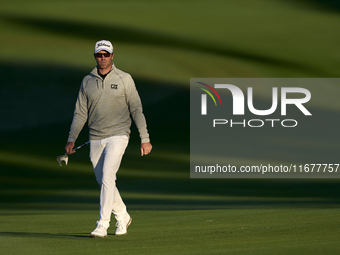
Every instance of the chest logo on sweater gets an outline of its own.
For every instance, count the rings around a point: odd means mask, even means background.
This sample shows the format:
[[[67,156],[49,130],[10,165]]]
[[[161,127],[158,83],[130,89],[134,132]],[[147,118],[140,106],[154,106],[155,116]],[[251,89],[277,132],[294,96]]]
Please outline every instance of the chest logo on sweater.
[[[118,85],[116,84],[111,84],[111,89],[118,89]]]

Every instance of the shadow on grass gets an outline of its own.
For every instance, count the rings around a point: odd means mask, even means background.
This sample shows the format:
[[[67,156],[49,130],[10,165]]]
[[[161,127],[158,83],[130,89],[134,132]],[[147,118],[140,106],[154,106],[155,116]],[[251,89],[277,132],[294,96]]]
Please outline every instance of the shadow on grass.
[[[80,38],[91,39],[96,42],[100,38],[105,38],[112,41],[133,44],[177,48],[191,51],[195,51],[213,54],[221,56],[255,62],[290,70],[299,70],[307,75],[311,77],[319,76],[320,77],[328,77],[329,75],[311,67],[299,64],[294,62],[254,53],[247,53],[226,47],[210,46],[197,40],[193,40],[181,38],[177,38],[172,35],[165,34],[144,30],[137,29],[130,27],[126,27],[111,25],[110,26],[57,19],[45,18],[37,18],[33,17],[12,15],[3,13],[1,16],[3,21],[21,26],[46,31],[65,36],[70,36]],[[95,31],[95,33],[90,33],[87,31]]]
[[[305,207],[313,208],[326,207],[338,207],[340,200],[340,182],[336,180],[283,180],[279,179],[271,180],[239,179],[220,179],[208,180],[183,178],[179,179],[138,178],[132,177],[118,177],[117,184],[124,200],[130,210],[190,210],[197,209],[250,208]],[[40,208],[47,209],[70,210],[97,209],[99,200],[99,189],[94,180],[94,176],[80,177],[65,174],[53,179],[46,175],[44,179],[32,178],[29,182],[18,186],[0,190],[1,209],[35,209]],[[45,186],[38,188],[39,181],[45,182]],[[63,180],[67,178],[67,183]]]
[[[4,130],[20,129],[24,129],[40,127],[40,131],[47,135],[43,137],[35,136],[27,132],[23,138],[26,139],[34,138],[40,140],[47,140],[56,135],[63,134],[65,140],[68,133],[68,129],[72,120],[74,108],[80,85],[84,76],[90,73],[91,70],[65,66],[24,63],[16,63],[0,62],[0,107],[4,110],[0,112],[0,132]],[[182,86],[176,84],[159,81],[153,81],[142,79],[135,77],[136,86],[142,99],[144,111],[151,128],[157,124],[161,127],[165,123],[172,121],[177,116],[178,121],[189,121],[189,90]],[[52,123],[58,125],[63,122],[68,126],[66,130],[58,130],[57,127],[49,126],[44,129],[43,125],[49,125]],[[10,138],[19,140],[14,135]],[[171,125],[175,129],[179,125]],[[20,75],[16,72],[20,69]],[[171,102],[175,99],[175,103]]]
[[[297,0],[299,1],[293,0],[289,0],[294,4],[298,4],[298,5],[310,8],[316,9],[320,11],[321,10],[329,12],[334,12],[338,13],[340,10],[340,2],[337,0]]]
[[[0,232],[0,236],[7,237],[22,237],[27,238],[25,237],[36,238],[60,238],[65,237],[70,238],[68,237],[86,238],[90,238],[90,237],[89,233],[84,233],[66,234],[62,233],[58,234],[44,233],[23,232]]]
[[[138,131],[133,127],[129,146],[122,162],[122,171],[118,172],[117,184],[128,206],[135,209],[147,210],[151,208],[155,210],[239,207],[246,206],[336,206],[340,199],[340,183],[336,180],[253,180],[217,179],[209,180],[189,178],[189,142],[190,137],[189,122],[189,89],[162,82],[144,80],[136,78],[136,84],[142,99],[155,154],[163,154],[163,157],[150,156],[146,157],[139,157],[139,142]],[[72,117],[72,114],[80,79],[90,71],[65,67],[30,65],[21,64],[22,76],[17,76],[12,65],[1,63],[0,70],[8,75],[1,75],[1,105],[4,110],[1,114],[2,125],[14,126],[14,129],[4,127],[0,132],[2,139],[2,150],[24,155],[55,159],[55,156],[62,155]],[[91,170],[77,172],[56,168],[51,169],[47,166],[36,165],[29,166],[19,157],[12,162],[0,161],[0,208],[83,208],[84,204],[88,208],[98,204],[98,196],[77,195],[74,191],[81,190],[99,191]],[[315,130],[323,130],[325,121],[321,122],[316,126],[312,126],[312,130],[289,133],[280,138],[293,140],[300,146],[296,147],[277,144],[277,134],[265,129],[261,130],[250,139],[243,130],[236,130],[230,137],[230,146],[226,147],[225,152],[232,157],[256,158],[260,159],[263,154],[273,159],[285,158],[310,162],[320,161],[327,162],[331,159],[337,158],[338,150],[328,150],[323,147],[304,145],[303,141],[309,138]],[[339,127],[337,113],[314,109],[313,113],[334,122],[327,129]],[[70,163],[81,163],[90,167],[88,156],[88,149],[84,148],[70,158]],[[334,142],[333,132],[323,132],[322,142]],[[124,175],[123,169],[134,169],[140,172],[139,176]],[[86,128],[78,139],[79,143],[87,141],[88,136]],[[165,178],[157,177],[157,173],[172,173],[174,177]],[[183,155],[186,160],[177,160],[174,154]],[[265,105],[269,102],[255,101],[256,106]],[[39,79],[30,73],[40,73]],[[152,173],[143,177],[143,171]],[[54,191],[67,191],[64,195]],[[150,193],[159,196],[150,197]],[[261,152],[257,145],[261,144]],[[55,119],[49,119],[52,114]]]

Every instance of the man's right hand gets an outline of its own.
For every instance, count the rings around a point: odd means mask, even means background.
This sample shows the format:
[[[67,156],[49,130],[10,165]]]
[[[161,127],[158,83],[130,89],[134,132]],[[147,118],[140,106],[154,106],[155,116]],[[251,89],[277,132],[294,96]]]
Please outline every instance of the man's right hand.
[[[73,150],[75,144],[72,142],[67,142],[65,149],[66,150],[66,154],[72,154],[76,152],[77,151]]]

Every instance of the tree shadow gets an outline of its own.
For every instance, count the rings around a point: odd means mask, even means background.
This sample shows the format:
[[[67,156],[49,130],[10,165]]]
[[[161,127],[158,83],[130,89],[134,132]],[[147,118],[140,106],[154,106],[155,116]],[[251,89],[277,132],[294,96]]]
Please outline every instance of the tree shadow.
[[[58,233],[54,234],[50,233],[43,233],[25,232],[0,232],[0,236],[7,237],[22,237],[27,238],[25,237],[34,238],[56,238],[69,237],[86,238],[90,238],[90,237],[89,233],[68,233],[70,234]]]
[[[329,12],[333,12],[338,13],[340,10],[340,2],[337,0],[295,0],[290,0],[291,3],[302,5],[305,7],[321,10]]]
[[[132,133],[129,147],[123,159],[122,169],[136,169],[140,171],[174,173],[175,177],[165,178],[149,175],[130,176],[118,173],[118,186],[122,193],[133,193],[160,194],[159,199],[126,197],[126,201],[132,208],[146,210],[151,208],[156,209],[232,208],[248,206],[334,206],[340,199],[340,183],[336,180],[271,180],[189,179],[189,155],[187,160],[178,161],[172,154],[190,155],[189,90],[184,86],[158,81],[153,81],[136,78],[136,84],[142,99],[155,152],[169,153],[170,157],[139,157],[140,141],[136,130]],[[34,65],[22,63],[18,66],[22,72],[17,76],[14,66],[7,63],[1,63],[1,89],[7,93],[1,93],[0,103],[4,111],[1,120],[10,124],[13,119],[28,120],[15,128],[0,130],[2,138],[2,150],[10,152],[53,158],[63,153],[66,138],[72,118],[72,114],[80,80],[89,71],[69,67]],[[46,166],[36,167],[0,162],[0,176],[1,204],[8,208],[17,208],[28,205],[46,207],[52,204],[59,208],[80,208],[81,204],[93,205],[98,203],[98,198],[79,196],[71,191],[81,189],[99,190],[92,171],[72,172],[51,170]],[[225,148],[225,153],[231,156],[255,157],[260,159],[264,151],[273,159],[280,159],[282,155],[308,162],[324,159],[328,160],[336,158],[338,150],[329,151],[307,145],[300,147],[278,146],[278,151],[273,151],[272,147],[275,143],[277,134],[266,130],[260,131],[252,139],[248,139],[242,130],[237,130],[230,137],[230,146]],[[313,113],[325,119],[312,129],[324,130],[324,123],[329,123],[328,119],[334,119],[333,127],[328,127],[328,132],[323,132],[323,139],[329,141],[335,140],[330,129],[338,127],[338,112],[314,109]],[[90,166],[87,148],[72,157],[72,162],[81,162]],[[301,130],[290,138],[299,142],[299,139],[305,140],[314,132]],[[49,193],[43,194],[47,190],[70,190],[69,194],[64,195]],[[181,196],[192,195],[194,199],[189,198],[179,199],[165,197],[169,194]],[[86,142],[89,137],[85,129],[77,140]],[[22,102],[29,90],[34,90],[34,97]],[[260,108],[269,102],[258,100],[253,103]],[[63,96],[54,101],[50,95],[56,96],[57,91]],[[176,173],[187,173],[187,177],[176,177]],[[39,80],[30,73],[41,73]],[[255,147],[260,141],[262,153]],[[207,194],[218,199],[204,198]],[[49,115],[55,115],[55,119],[49,120]],[[238,139],[249,146],[242,146]],[[27,124],[33,118],[35,122]],[[263,198],[274,198],[269,201]],[[46,84],[50,79],[54,82]],[[292,135],[288,132],[286,138]]]
[[[239,59],[278,67],[278,68],[298,70],[311,77],[328,77],[328,74],[321,71],[310,66],[306,66],[295,62],[254,53],[246,52],[230,48],[218,46],[211,46],[206,43],[203,43],[197,40],[193,40],[176,37],[171,35],[128,27],[124,27],[115,25],[103,25],[66,20],[47,18],[39,18],[2,13],[1,18],[3,21],[23,27],[27,27],[43,31],[46,31],[65,36],[69,36],[83,39],[83,38],[95,41],[99,38],[105,38],[117,42],[132,44],[154,46],[170,48],[176,48],[191,51],[203,52],[220,56]],[[95,33],[90,33],[87,31],[95,31]]]

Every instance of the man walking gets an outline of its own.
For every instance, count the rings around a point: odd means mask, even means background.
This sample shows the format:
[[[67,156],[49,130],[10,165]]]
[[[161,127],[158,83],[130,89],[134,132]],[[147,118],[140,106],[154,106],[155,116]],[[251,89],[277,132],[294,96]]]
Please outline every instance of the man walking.
[[[129,214],[116,186],[116,174],[120,166],[121,160],[127,146],[129,138],[131,122],[130,114],[136,125],[140,135],[141,141],[141,156],[151,153],[152,146],[150,142],[145,119],[142,109],[141,101],[132,78],[129,74],[117,69],[112,62],[114,54],[112,45],[110,41],[103,40],[96,43],[94,54],[97,65],[89,75],[85,76],[82,82],[75,107],[74,115],[65,149],[67,154],[72,154],[75,142],[86,121],[88,121],[90,144],[90,156],[97,182],[101,187],[100,200],[99,218],[96,229],[91,233],[91,237],[103,237],[107,236],[107,230],[110,225],[111,213],[113,213],[117,222],[115,235],[122,235],[127,234],[127,229],[132,220]]]

